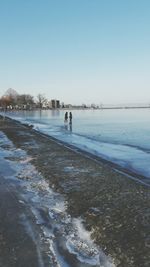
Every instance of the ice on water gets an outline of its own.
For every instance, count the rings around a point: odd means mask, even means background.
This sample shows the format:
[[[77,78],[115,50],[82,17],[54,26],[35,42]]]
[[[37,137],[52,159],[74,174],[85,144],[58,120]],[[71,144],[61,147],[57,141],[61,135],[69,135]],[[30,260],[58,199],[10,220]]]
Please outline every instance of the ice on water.
[[[49,110],[40,112],[36,111],[30,112],[21,112],[15,113],[13,112],[8,115],[26,123],[33,124],[36,130],[43,132],[57,138],[58,139],[92,153],[95,155],[118,164],[123,167],[135,172],[148,178],[150,177],[150,164],[149,166],[150,158],[150,118],[149,109],[124,109],[120,110],[88,110],[78,111],[80,110],[73,111],[73,122],[71,132],[68,126],[67,130],[64,124],[64,111],[53,111]]]

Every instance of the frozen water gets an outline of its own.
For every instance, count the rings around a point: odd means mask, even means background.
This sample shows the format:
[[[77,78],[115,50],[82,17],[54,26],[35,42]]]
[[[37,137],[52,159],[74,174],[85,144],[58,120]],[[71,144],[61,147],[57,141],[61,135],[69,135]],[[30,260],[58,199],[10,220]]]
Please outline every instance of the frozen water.
[[[150,109],[123,109],[121,110],[81,110],[83,111],[75,110],[73,112],[73,121],[72,128],[68,125],[64,125],[64,115],[65,111],[54,110],[26,112],[12,112],[8,114],[10,116],[21,121],[34,125],[35,129],[52,136],[58,139],[92,153],[95,155],[118,164],[123,167],[148,178],[150,178],[150,125]]]

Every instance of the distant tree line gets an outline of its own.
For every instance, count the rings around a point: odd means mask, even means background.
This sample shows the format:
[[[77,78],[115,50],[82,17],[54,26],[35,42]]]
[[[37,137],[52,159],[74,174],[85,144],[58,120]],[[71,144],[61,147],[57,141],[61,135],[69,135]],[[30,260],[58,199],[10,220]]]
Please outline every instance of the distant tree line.
[[[33,96],[29,94],[19,94],[13,89],[8,89],[4,95],[0,98],[0,105],[1,109],[6,109],[4,110],[11,109],[28,109],[39,108],[43,108],[44,104],[46,107],[46,103],[48,103],[47,99],[43,96],[45,95],[39,94],[37,95],[37,99],[35,100]]]

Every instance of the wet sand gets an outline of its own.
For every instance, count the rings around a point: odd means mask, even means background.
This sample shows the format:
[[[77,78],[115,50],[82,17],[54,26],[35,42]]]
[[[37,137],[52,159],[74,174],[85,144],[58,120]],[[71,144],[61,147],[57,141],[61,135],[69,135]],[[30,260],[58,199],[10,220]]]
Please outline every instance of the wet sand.
[[[32,157],[32,163],[48,182],[50,186],[57,192],[62,193],[68,204],[68,213],[75,217],[81,216],[85,222],[86,228],[92,231],[92,236],[96,243],[102,248],[105,253],[114,259],[116,266],[123,267],[146,267],[150,266],[150,258],[149,254],[150,246],[150,196],[148,187],[128,178],[126,175],[116,172],[112,166],[102,161],[97,162],[93,159],[89,159],[84,153],[81,154],[72,147],[68,148],[62,143],[44,135],[40,134],[31,128],[6,118],[4,122],[1,117],[0,122],[0,131],[4,132],[16,147],[26,151],[28,155]],[[3,229],[3,222],[0,228]]]

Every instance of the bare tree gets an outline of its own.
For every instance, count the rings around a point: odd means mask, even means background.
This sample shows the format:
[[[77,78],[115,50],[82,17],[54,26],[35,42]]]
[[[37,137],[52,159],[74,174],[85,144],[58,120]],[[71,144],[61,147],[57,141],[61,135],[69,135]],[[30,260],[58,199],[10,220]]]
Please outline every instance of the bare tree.
[[[0,99],[0,105],[3,109],[12,108],[12,109],[17,107],[17,106],[22,109],[26,108],[28,109],[32,108],[35,102],[33,96],[32,96],[28,94],[24,94],[20,95],[13,89],[11,88],[10,87]]]
[[[2,96],[0,100],[0,106],[5,110],[12,104],[13,100],[11,96]]]
[[[38,94],[37,97],[37,104],[40,109],[42,109],[43,105],[47,102],[47,100],[44,95],[40,94]]]
[[[16,102],[18,103],[16,104],[22,108],[27,107],[25,108],[29,108],[33,106],[34,105],[34,101],[33,96],[32,96],[28,94],[21,94],[23,95],[18,95],[17,100]]]

